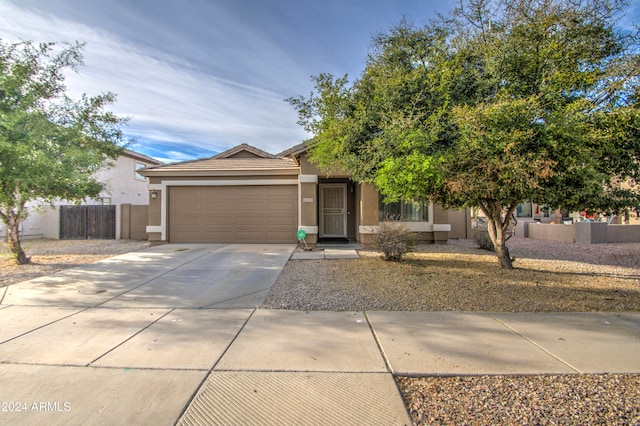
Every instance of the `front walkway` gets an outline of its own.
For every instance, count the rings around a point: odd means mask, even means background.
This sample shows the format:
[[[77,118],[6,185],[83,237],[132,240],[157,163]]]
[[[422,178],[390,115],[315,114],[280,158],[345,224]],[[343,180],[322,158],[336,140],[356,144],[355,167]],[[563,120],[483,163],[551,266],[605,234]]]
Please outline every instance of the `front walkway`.
[[[355,259],[359,258],[357,250],[361,250],[362,246],[356,242],[352,242],[348,244],[317,244],[316,247],[309,247],[300,242],[299,242],[298,246],[291,257],[294,260],[318,260],[327,259],[331,260],[336,259]]]
[[[297,260],[301,260],[342,259],[356,259],[360,257],[355,249],[316,249],[312,250],[296,250],[290,259]]]

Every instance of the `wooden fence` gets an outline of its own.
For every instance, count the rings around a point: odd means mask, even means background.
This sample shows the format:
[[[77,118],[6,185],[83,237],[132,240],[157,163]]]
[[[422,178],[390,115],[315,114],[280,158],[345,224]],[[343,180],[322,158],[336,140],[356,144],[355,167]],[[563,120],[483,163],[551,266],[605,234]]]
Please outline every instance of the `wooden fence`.
[[[69,240],[78,239],[115,239],[116,235],[116,205],[105,206],[97,205],[83,205],[81,206],[60,206],[60,239],[65,239]]]

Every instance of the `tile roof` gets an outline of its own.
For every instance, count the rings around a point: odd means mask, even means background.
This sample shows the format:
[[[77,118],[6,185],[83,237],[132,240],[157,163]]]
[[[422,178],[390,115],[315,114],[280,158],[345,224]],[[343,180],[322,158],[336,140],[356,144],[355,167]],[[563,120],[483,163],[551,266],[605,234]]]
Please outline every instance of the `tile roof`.
[[[226,151],[219,153],[211,158],[227,158],[232,156],[242,151],[246,151],[255,155],[259,157],[268,158],[277,158],[274,155],[250,145],[243,143],[232,148]]]
[[[128,157],[150,163],[153,165],[159,165],[164,164],[160,161],[140,153],[131,150],[126,148],[124,148],[122,152],[122,155],[128,156]]]
[[[286,158],[273,155],[246,144],[242,144],[209,158],[148,167],[138,172],[145,176],[225,176],[232,175],[236,176],[251,175],[286,175],[299,174],[300,168],[296,161],[290,157]],[[258,156],[254,157],[238,157],[234,155],[245,151]]]
[[[283,157],[294,156],[306,151],[309,149],[310,143],[312,141],[305,141],[286,150],[281,152],[282,153],[277,154],[277,157]]]
[[[297,174],[299,171],[299,167],[292,159],[278,158],[222,158],[210,158],[206,159],[171,164],[162,166],[150,167],[142,170],[141,174],[148,176],[177,175],[194,175],[205,176],[226,175],[230,174],[237,175],[280,174]]]

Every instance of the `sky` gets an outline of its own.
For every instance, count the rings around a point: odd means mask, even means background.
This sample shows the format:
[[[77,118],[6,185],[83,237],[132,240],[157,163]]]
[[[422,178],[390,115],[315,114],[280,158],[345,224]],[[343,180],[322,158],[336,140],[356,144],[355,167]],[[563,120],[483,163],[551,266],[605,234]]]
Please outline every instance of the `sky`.
[[[297,113],[285,98],[310,95],[313,88],[312,76],[325,72],[354,79],[362,73],[373,36],[388,29],[405,17],[420,26],[439,13],[447,14],[457,0],[53,0],[0,0],[0,38],[6,41],[32,40],[38,42],[85,42],[84,65],[78,74],[68,73],[66,82],[71,96],[78,99],[82,93],[93,95],[109,91],[118,94],[117,102],[109,110],[131,119],[123,129],[134,141],[129,148],[168,163],[207,157],[244,143],[275,154],[311,137],[297,123]],[[623,23],[640,22],[640,0],[633,0]]]

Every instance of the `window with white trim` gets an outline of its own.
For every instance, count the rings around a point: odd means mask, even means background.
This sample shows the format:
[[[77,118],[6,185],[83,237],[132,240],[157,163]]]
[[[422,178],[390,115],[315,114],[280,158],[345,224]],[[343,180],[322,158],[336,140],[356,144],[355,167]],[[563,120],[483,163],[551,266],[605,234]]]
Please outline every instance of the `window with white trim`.
[[[379,196],[379,220],[383,221],[390,218],[402,222],[429,222],[429,203],[416,203],[404,201],[395,202],[387,204],[383,203],[383,196]]]

